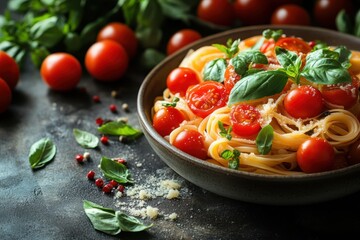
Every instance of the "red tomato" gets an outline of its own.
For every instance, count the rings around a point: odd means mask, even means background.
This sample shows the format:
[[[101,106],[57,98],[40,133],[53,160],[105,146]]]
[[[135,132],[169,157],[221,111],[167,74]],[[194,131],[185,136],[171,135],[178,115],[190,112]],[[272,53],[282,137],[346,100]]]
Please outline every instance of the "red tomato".
[[[357,140],[355,143],[351,144],[347,157],[347,161],[350,165],[354,165],[355,164],[360,163],[360,140]]]
[[[11,57],[5,52],[4,51],[0,51],[0,78],[1,78],[6,81],[12,91],[15,88],[18,83],[19,79],[20,72],[19,67],[15,60]]]
[[[308,85],[304,85],[292,90],[285,96],[284,103],[284,108],[288,114],[295,118],[299,118],[303,119],[310,118],[314,117],[318,115],[323,111],[324,107],[323,99],[321,92],[317,89]]]
[[[266,24],[270,23],[270,20],[273,7],[273,3],[272,1],[256,0],[235,0],[234,2],[234,6],[236,17],[245,25],[253,25]]]
[[[185,116],[182,113],[182,112],[177,109],[173,107],[166,107],[161,109],[157,112],[155,114],[153,117],[153,126],[158,133],[163,137],[169,135],[175,128],[179,127],[180,123],[181,123],[185,120]]]
[[[10,88],[6,82],[1,78],[0,79],[0,113],[1,113],[5,112],[8,108],[11,102],[12,98],[12,93]]]
[[[86,68],[92,77],[100,81],[108,82],[113,81],[119,80],[125,73],[128,67],[129,60],[127,54],[125,50],[121,45],[116,42],[112,40],[104,40],[99,42],[94,43],[87,51],[85,57],[85,64]]]
[[[202,38],[201,34],[198,31],[190,29],[183,29],[174,33],[170,38],[167,44],[167,55],[169,55],[175,52],[189,44],[198,40]]]
[[[217,82],[211,81],[206,81],[199,84],[193,86],[189,88],[186,94],[186,100],[189,107],[193,113],[200,117],[204,118],[210,114],[217,109],[222,107],[226,105],[228,98],[228,94],[226,89],[223,84]]]
[[[241,105],[236,105],[231,108],[230,116],[230,120],[232,125],[233,132],[239,136],[244,136],[242,137],[251,136],[256,134],[261,130],[260,119],[261,119],[261,115],[259,111],[254,107],[250,105],[244,104],[239,104]]]
[[[138,45],[138,40],[136,36],[134,31],[128,26],[125,24],[117,22],[113,22],[108,24],[100,30],[97,36],[97,41],[108,40],[113,40],[117,42],[123,46],[127,53],[130,59],[136,56]]]
[[[358,98],[359,92],[358,88],[351,84],[346,84],[341,86],[337,85],[331,86],[325,86],[322,90],[322,94],[325,101],[330,103],[333,104],[342,106],[346,109],[350,108],[357,102]]]
[[[82,68],[80,62],[73,56],[67,53],[54,53],[47,56],[44,60],[41,65],[40,72],[43,80],[51,89],[59,91],[68,91],[75,88],[79,82],[81,78],[82,72]]]
[[[233,5],[227,0],[201,0],[197,8],[197,17],[203,20],[214,24],[226,26],[230,26],[233,24],[235,17]]]
[[[351,0],[317,0],[314,5],[313,11],[313,15],[316,23],[320,26],[335,29],[336,27],[336,17],[339,12],[343,9],[345,9],[347,13],[352,14],[353,8],[354,10],[353,5]]]
[[[300,145],[297,151],[297,162],[301,170],[306,173],[314,173],[328,171],[332,169],[334,165],[335,161],[335,152],[332,146],[325,140],[321,138],[312,138],[307,140]]]
[[[235,83],[239,81],[241,77],[240,75],[235,72],[235,69],[233,65],[229,64],[226,69],[224,75],[224,85],[228,93],[230,93],[231,89],[234,87]]]
[[[200,80],[196,72],[190,68],[180,67],[173,69],[170,73],[167,78],[167,86],[171,93],[175,94],[176,93],[180,93],[180,96],[185,96],[187,89],[191,86],[200,83]]]
[[[276,46],[292,51],[296,52],[297,54],[301,53],[306,54],[310,52],[311,50],[311,48],[308,43],[301,39],[296,37],[284,37],[286,38],[281,38],[275,43],[275,47]]]
[[[310,20],[310,16],[306,9],[298,5],[294,4],[287,4],[279,7],[272,13],[271,20],[271,24],[278,25],[310,25],[311,21]]]
[[[204,137],[198,131],[192,130],[184,130],[177,135],[172,144],[177,148],[193,156],[203,160],[207,159],[207,150],[205,149],[204,142]]]

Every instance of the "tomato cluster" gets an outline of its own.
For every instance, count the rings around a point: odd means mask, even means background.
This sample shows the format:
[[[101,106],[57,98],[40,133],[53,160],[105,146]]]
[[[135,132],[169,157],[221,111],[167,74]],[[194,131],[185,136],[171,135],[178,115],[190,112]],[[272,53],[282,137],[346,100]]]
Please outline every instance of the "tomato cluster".
[[[19,72],[19,67],[14,59],[7,54],[6,52],[0,51],[0,114],[6,111],[8,108],[12,100],[12,92],[18,84],[20,71]]]

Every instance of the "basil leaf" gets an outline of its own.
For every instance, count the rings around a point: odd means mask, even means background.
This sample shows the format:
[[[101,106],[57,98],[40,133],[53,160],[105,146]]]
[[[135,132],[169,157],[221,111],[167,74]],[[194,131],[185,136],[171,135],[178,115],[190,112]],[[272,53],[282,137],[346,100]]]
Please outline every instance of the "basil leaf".
[[[230,93],[228,104],[230,106],[239,102],[250,100],[258,99],[264,97],[273,95],[281,92],[285,86],[288,80],[288,75],[284,72],[277,70],[272,70],[270,71],[263,71],[250,75],[246,76],[236,83]]]
[[[100,169],[106,178],[117,181],[119,183],[133,183],[133,180],[129,177],[131,177],[129,172],[126,166],[125,165],[112,160],[112,159],[104,157],[102,157],[100,163]]]
[[[226,45],[218,44],[212,44],[213,47],[215,47],[226,54],[226,58],[231,58],[239,51],[239,47],[240,39],[238,39],[234,41],[231,40],[233,39],[228,39],[227,43]]]
[[[40,168],[44,166],[53,159],[56,153],[56,147],[53,143],[49,138],[42,138],[33,144],[30,149],[29,157],[29,161],[32,169],[35,169]]]
[[[326,58],[335,59],[333,60],[338,60],[339,58],[339,53],[326,48],[322,48],[315,51],[310,52],[306,57],[306,61],[307,63],[312,61],[321,59]]]
[[[336,26],[339,32],[347,33],[351,34],[353,29],[352,23],[349,16],[343,8],[337,15],[335,20]]]
[[[281,29],[277,30],[265,29],[267,30],[264,30],[262,34],[264,38],[269,39],[273,38],[275,42],[280,38],[283,32]]]
[[[335,52],[339,54],[338,60],[341,64],[343,68],[348,69],[351,65],[350,60],[352,52],[344,46],[338,46],[338,47],[334,49],[334,53]]]
[[[185,0],[181,1],[175,0],[160,0],[159,3],[165,16],[175,19],[179,19],[185,21],[186,23],[189,19],[190,11],[191,11],[193,6],[194,6],[194,1],[190,0]]]
[[[234,66],[235,72],[240,75],[244,75],[249,68],[249,65],[252,63],[267,64],[268,62],[267,58],[264,54],[257,50],[250,50],[246,51],[241,52],[236,56],[230,60],[230,64]]]
[[[267,154],[271,151],[274,134],[274,131],[271,125],[268,125],[261,129],[256,138],[256,142],[257,148],[260,154]]]
[[[343,68],[339,61],[333,59],[327,58],[322,59],[318,59],[311,61],[307,61],[306,65],[302,71],[301,76],[305,77],[309,81],[320,84],[334,84],[346,82],[351,82],[351,77],[347,69]]]
[[[355,25],[353,34],[358,37],[360,37],[360,11],[358,10],[355,17]]]
[[[74,128],[76,129],[73,129],[73,134],[78,144],[85,148],[95,148],[98,146],[99,140],[94,134],[78,129]]]
[[[49,48],[53,47],[58,43],[60,42],[64,35],[62,31],[64,22],[63,19],[55,16],[53,16],[37,22],[30,28],[30,33],[33,39],[33,40],[37,41],[42,45]]]
[[[293,78],[297,83],[299,82],[300,72],[301,64],[302,66],[301,56],[298,56],[295,52],[289,51],[283,48],[277,47],[276,46],[275,51],[277,59],[281,65],[285,68],[285,71],[289,77]]]
[[[126,215],[126,214],[119,211],[116,211],[115,216],[117,217],[121,230],[122,230],[126,232],[139,232],[147,229],[151,227],[152,225],[153,224],[148,225],[144,225],[140,220],[132,216]]]
[[[206,80],[210,80],[219,82],[223,82],[224,78],[224,74],[227,66],[226,60],[222,58],[218,58],[207,63],[205,66],[203,73],[203,78],[206,82]]]
[[[221,153],[221,157],[228,161],[228,167],[231,169],[238,169],[240,164],[239,163],[239,159],[241,152],[236,149],[232,150],[234,151],[229,150],[225,150]]]
[[[141,131],[121,121],[114,121],[103,124],[98,129],[98,131],[103,134],[104,134],[129,137],[134,139],[135,138],[139,137],[142,133]]]

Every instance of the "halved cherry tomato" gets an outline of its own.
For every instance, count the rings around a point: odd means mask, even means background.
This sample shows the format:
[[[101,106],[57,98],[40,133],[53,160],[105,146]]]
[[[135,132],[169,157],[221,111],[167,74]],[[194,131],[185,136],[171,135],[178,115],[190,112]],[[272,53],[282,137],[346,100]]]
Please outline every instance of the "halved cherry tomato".
[[[184,130],[177,135],[172,144],[177,148],[193,156],[203,160],[207,159],[207,152],[205,148],[204,141],[204,136],[199,133],[198,131],[194,130]]]
[[[179,127],[180,123],[182,123],[185,119],[185,117],[183,113],[179,110],[173,107],[166,107],[161,109],[157,112],[155,114],[153,117],[153,126],[158,133],[163,137],[169,135],[175,128]]]
[[[12,98],[12,93],[10,88],[7,83],[6,81],[1,78],[0,79],[0,113],[1,113],[5,112],[8,108],[11,102]]]
[[[303,85],[296,88],[292,90],[285,96],[284,101],[284,107],[287,113],[293,117],[302,119],[314,117],[318,115],[323,111],[324,107],[323,99],[321,92],[317,89],[311,86],[307,85]]]
[[[11,90],[13,90],[16,86],[18,84],[20,72],[19,67],[15,60],[5,52],[4,51],[0,51],[0,78],[1,78],[5,81],[6,81]]]
[[[201,34],[197,31],[192,29],[183,29],[174,33],[170,38],[167,44],[167,55],[169,55],[179,50],[189,44],[198,40],[202,38]]]
[[[334,165],[335,161],[335,152],[332,146],[325,140],[321,138],[312,138],[302,143],[297,151],[297,162],[301,170],[306,173],[312,173],[328,171],[332,169]]]
[[[311,48],[308,43],[301,39],[296,37],[284,37],[286,38],[281,38],[275,43],[275,47],[276,46],[292,51],[296,52],[298,54],[300,53],[305,54],[309,53],[311,50]]]
[[[245,104],[239,104],[241,105],[236,105],[231,108],[230,117],[231,125],[232,123],[233,132],[239,136],[241,136],[245,137],[254,135],[258,133],[261,129],[260,121],[261,117],[261,115],[259,111],[253,106]]]
[[[240,75],[235,72],[235,69],[233,65],[229,64],[226,69],[224,75],[224,85],[229,94],[231,90],[234,87],[235,83],[239,81],[241,77]]]
[[[168,76],[166,82],[167,86],[171,93],[176,94],[174,93],[179,93],[181,97],[182,96],[185,96],[187,89],[191,86],[200,83],[200,80],[196,72],[190,68],[180,67],[173,69]]]
[[[335,85],[325,86],[322,90],[322,94],[325,101],[336,105],[342,106],[346,109],[350,108],[357,102],[358,98],[359,92],[358,88],[351,84],[345,84],[341,86],[337,85]]]
[[[303,25],[307,26],[310,25],[311,21],[309,12],[306,9],[299,5],[295,4],[286,4],[280,6],[276,9],[274,11],[272,14],[271,19],[271,24],[278,25]]]
[[[229,96],[226,89],[224,85],[220,83],[212,81],[206,81],[199,84],[193,86],[189,88],[186,94],[186,101],[189,107],[193,113],[200,117],[204,118],[210,114],[217,109],[222,107],[226,105]]]

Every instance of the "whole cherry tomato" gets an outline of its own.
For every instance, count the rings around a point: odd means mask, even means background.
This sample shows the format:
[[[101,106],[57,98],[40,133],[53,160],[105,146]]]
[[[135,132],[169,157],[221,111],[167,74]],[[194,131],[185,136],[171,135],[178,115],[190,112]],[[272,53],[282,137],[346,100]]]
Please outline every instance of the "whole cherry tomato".
[[[172,144],[177,148],[188,154],[203,160],[207,159],[207,152],[204,145],[204,136],[199,133],[198,131],[194,130],[184,130],[177,135]]]
[[[322,96],[321,92],[317,89],[311,86],[307,85],[302,85],[292,90],[285,96],[284,101],[284,108],[288,114],[295,118],[299,118],[303,119],[315,117],[321,113],[324,109],[324,105]]]
[[[313,10],[313,14],[316,24],[317,24],[322,27],[330,28],[335,29],[336,27],[336,17],[339,12],[343,9],[349,14],[352,14],[354,7],[351,0],[316,0]]]
[[[173,69],[168,76],[166,82],[167,86],[171,93],[176,94],[174,93],[179,93],[181,97],[182,96],[185,96],[187,89],[191,86],[200,83],[200,80],[196,72],[194,71],[190,68],[183,67],[180,67]]]
[[[327,171],[332,170],[335,162],[335,152],[333,147],[325,140],[321,138],[312,138],[307,140],[300,145],[297,151],[297,162],[301,170],[306,173],[314,173]]]
[[[11,102],[12,98],[12,93],[10,88],[6,82],[1,78],[0,79],[0,113],[1,113],[5,112],[8,108]]]
[[[41,65],[40,72],[43,80],[51,89],[59,91],[67,91],[75,88],[79,82],[81,78],[82,72],[82,68],[80,63],[73,55],[66,53],[54,53],[47,56],[44,60]]]
[[[214,24],[226,26],[230,26],[233,24],[235,17],[234,10],[233,6],[231,2],[227,0],[201,0],[197,8],[197,17],[203,20]]]
[[[175,128],[179,127],[180,123],[182,123],[185,119],[185,117],[183,113],[179,110],[173,107],[166,107],[161,109],[157,112],[155,114],[153,117],[153,126],[158,133],[163,137],[169,135]]]
[[[352,107],[358,100],[359,91],[357,87],[352,84],[345,84],[341,85],[336,85],[324,86],[322,90],[322,94],[325,101],[329,103],[337,105],[342,106],[346,109],[348,109]]]
[[[198,40],[202,38],[201,34],[197,31],[192,29],[183,29],[174,33],[170,38],[167,44],[167,55],[169,55],[179,50],[189,44]]]
[[[12,91],[15,88],[18,83],[19,79],[20,72],[19,67],[15,60],[11,57],[5,52],[4,51],[0,51],[0,78],[1,78],[6,81]]]
[[[97,41],[108,40],[113,40],[121,44],[124,48],[128,55],[130,59],[136,56],[138,45],[138,40],[136,36],[134,31],[127,25],[123,23],[117,22],[111,22],[102,28],[99,32],[97,36]]]
[[[87,51],[85,57],[85,65],[87,70],[91,76],[100,81],[109,82],[119,80],[125,73],[128,67],[129,59],[127,54],[124,48],[118,43],[112,40],[104,40],[99,42],[94,43]]]
[[[278,25],[310,25],[311,21],[310,16],[307,10],[304,8],[298,5],[294,4],[287,4],[279,7],[272,13],[271,20],[271,24]]]
[[[226,105],[229,96],[227,91],[223,84],[217,82],[211,81],[206,81],[199,84],[190,87],[186,94],[186,101],[189,107],[194,114],[200,117],[204,118],[210,114],[217,109],[222,107]]]
[[[273,7],[273,3],[272,1],[256,0],[235,0],[234,2],[234,6],[236,17],[245,25],[253,25],[266,24],[270,23],[270,20]]]
[[[231,121],[233,131],[236,135],[245,137],[247,136],[251,136],[257,134],[261,129],[260,121],[261,117],[261,115],[259,111],[254,107],[250,105],[244,104],[239,104],[241,105],[236,105],[231,108],[230,117],[230,123]]]
[[[301,54],[306,54],[310,52],[311,50],[311,48],[309,44],[300,38],[294,37],[284,37],[286,38],[281,38],[275,43],[275,47],[276,46],[292,51],[296,52],[298,54],[303,53]]]

